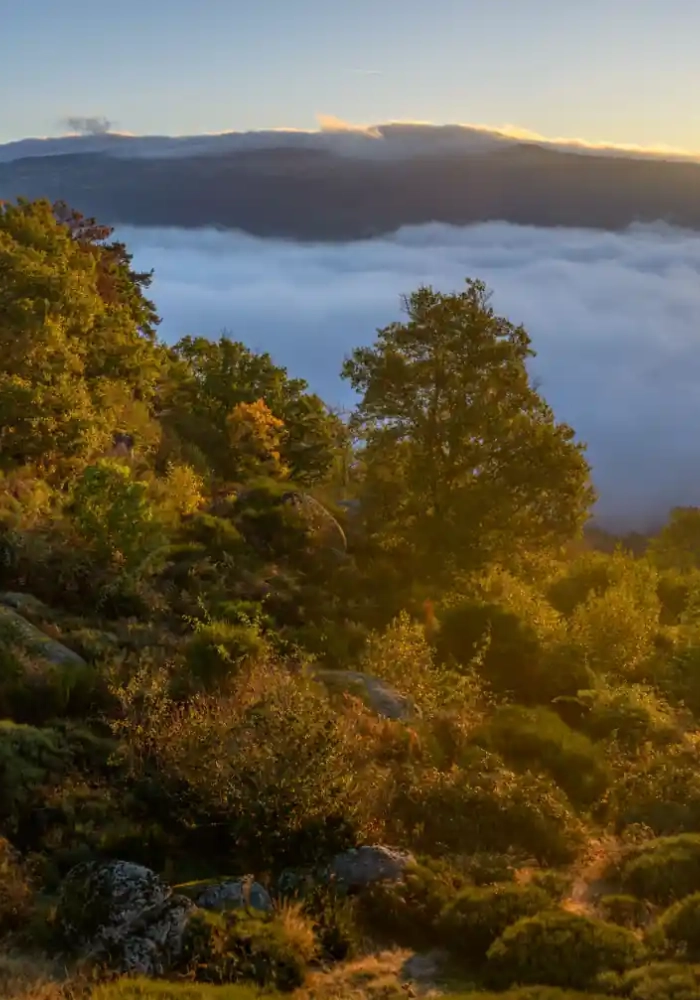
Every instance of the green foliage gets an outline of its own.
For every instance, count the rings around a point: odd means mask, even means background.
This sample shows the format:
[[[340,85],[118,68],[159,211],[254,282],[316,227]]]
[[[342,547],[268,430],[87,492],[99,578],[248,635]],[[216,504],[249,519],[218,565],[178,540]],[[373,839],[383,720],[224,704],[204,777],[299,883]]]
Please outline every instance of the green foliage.
[[[497,753],[510,765],[518,769],[533,769],[547,772],[577,805],[589,806],[603,794],[609,782],[609,777],[604,760],[589,739],[571,729],[552,711],[542,708],[527,709],[515,705],[500,707],[489,721],[475,736],[481,744]]]
[[[643,824],[658,835],[700,831],[700,774],[697,747],[680,745],[659,752],[641,755],[639,759],[628,764],[610,791],[607,802],[608,810],[619,831],[633,824]]]
[[[363,508],[369,532],[381,549],[395,553],[412,577],[449,578],[455,571],[483,563],[502,553],[570,538],[580,529],[593,496],[581,448],[573,443],[573,430],[555,422],[552,413],[530,383],[526,363],[533,354],[527,332],[493,313],[484,284],[468,280],[464,292],[444,296],[430,288],[421,288],[406,300],[407,320],[379,330],[374,346],[355,350],[346,362],[342,374],[362,396],[353,423],[364,444]]]
[[[198,447],[218,474],[224,479],[233,480],[240,469],[236,449],[231,447],[226,421],[237,406],[264,403],[273,416],[282,422],[286,435],[279,448],[280,462],[289,469],[291,479],[305,485],[324,480],[333,464],[335,447],[342,438],[342,427],[317,396],[309,393],[303,380],[289,378],[285,369],[275,366],[268,354],[256,354],[240,343],[223,336],[217,342],[187,336],[174,346],[174,355],[178,362],[168,422],[181,438]]]
[[[623,890],[640,899],[662,904],[667,904],[700,890],[700,834],[683,834],[675,837],[660,838],[629,848],[620,861],[615,863],[611,873],[616,876]]]
[[[608,971],[623,972],[639,964],[644,956],[644,948],[632,931],[605,922],[562,911],[552,911],[522,920],[507,929],[488,951],[486,974],[489,984],[499,988],[506,988],[513,985],[538,984],[585,989],[593,984],[600,974]]]
[[[657,962],[620,974],[607,974],[600,977],[600,988],[606,992],[633,1000],[695,1000],[700,992],[700,966],[667,962]]]
[[[602,917],[608,922],[631,928],[643,926],[648,922],[650,914],[650,907],[646,902],[631,895],[617,894],[610,894],[602,897],[598,900],[598,908]]]
[[[562,717],[585,732],[594,740],[614,740],[627,750],[636,750],[647,744],[666,745],[679,739],[680,733],[677,719],[669,704],[651,687],[639,684],[602,685],[593,690],[579,692],[576,704],[557,702],[554,707]]]
[[[678,955],[691,961],[697,961],[700,956],[700,892],[696,892],[686,896],[671,907],[661,916],[656,926],[655,931],[671,951]]]
[[[5,838],[0,838],[0,938],[17,931],[30,919],[34,894],[29,875],[17,852]]]
[[[395,883],[377,883],[369,887],[360,900],[362,919],[374,936],[382,940],[418,949],[425,949],[441,945],[443,936],[440,925],[440,917],[450,900],[469,884],[464,874],[448,864],[425,859],[423,863],[412,865],[407,868],[403,880]]]
[[[459,853],[488,850],[519,850],[546,863],[568,862],[575,856],[580,845],[582,830],[564,793],[544,777],[528,773],[517,775],[503,766],[496,758],[486,756],[469,767],[455,767],[446,772],[425,768],[413,776],[398,790],[390,808],[393,822],[403,828],[417,849],[428,852]]]
[[[663,569],[675,569],[687,572],[700,568],[700,507],[678,507],[671,512],[668,522],[658,536],[653,539],[649,547],[649,558],[656,565]]]
[[[138,568],[149,554],[164,543],[162,527],[155,518],[155,512],[149,499],[147,484],[133,479],[131,468],[116,461],[104,459],[85,469],[74,488],[69,509],[72,522],[80,536],[90,547],[99,561],[118,563],[127,573]]]
[[[190,918],[184,934],[181,964],[184,971],[190,971],[200,982],[223,983],[248,980],[263,986],[289,991],[302,986],[308,964],[316,955],[317,947],[312,928],[298,910],[289,909],[278,916],[252,915],[244,912],[232,910],[220,914],[198,911]]]
[[[533,885],[504,884],[483,888],[471,887],[463,889],[444,909],[440,918],[441,942],[460,962],[479,963],[484,960],[489,949],[507,928],[521,919],[551,908],[551,900],[545,891]]]

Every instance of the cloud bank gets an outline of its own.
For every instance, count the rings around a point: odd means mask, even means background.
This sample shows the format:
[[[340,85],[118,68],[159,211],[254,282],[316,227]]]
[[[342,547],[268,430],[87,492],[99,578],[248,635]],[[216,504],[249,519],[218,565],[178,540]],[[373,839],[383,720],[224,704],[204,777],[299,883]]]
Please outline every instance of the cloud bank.
[[[497,222],[463,228],[433,225],[402,229],[391,237],[355,243],[307,245],[249,237],[236,232],[124,229],[118,232],[134,252],[137,267],[156,268],[153,293],[163,317],[162,333],[170,342],[185,334],[216,336],[224,330],[255,349],[268,351],[294,374],[303,376],[330,404],[353,405],[352,393],[338,376],[343,357],[355,346],[372,342],[376,328],[400,317],[400,296],[427,282],[444,291],[459,289],[466,276],[483,278],[494,291],[494,308],[527,327],[538,355],[531,368],[558,418],[571,424],[587,445],[601,499],[596,513],[607,526],[643,528],[660,521],[672,505],[700,503],[700,236],[663,226],[633,228],[623,233],[527,228]]]
[[[398,160],[420,156],[453,154],[468,155],[491,152],[502,146],[526,143],[584,155],[604,155],[616,157],[700,161],[700,151],[674,148],[662,145],[644,146],[578,138],[547,137],[526,128],[509,124],[498,126],[464,123],[443,124],[417,121],[394,121],[370,125],[349,123],[330,115],[318,114],[318,128],[312,130],[276,128],[179,136],[142,135],[113,131],[109,118],[92,116],[71,116],[62,124],[71,134],[56,137],[26,138],[0,145],[0,162],[9,162],[18,158],[81,152],[102,152],[126,158],[178,157],[263,150],[282,147],[321,150],[337,155],[363,159]],[[373,75],[381,71],[364,70],[359,72]]]

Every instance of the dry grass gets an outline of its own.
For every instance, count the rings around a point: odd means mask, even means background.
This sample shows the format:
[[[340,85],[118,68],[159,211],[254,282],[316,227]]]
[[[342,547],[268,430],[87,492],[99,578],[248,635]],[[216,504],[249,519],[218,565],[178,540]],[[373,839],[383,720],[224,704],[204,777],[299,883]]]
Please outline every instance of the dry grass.
[[[407,997],[436,996],[439,992],[429,978],[424,979],[417,967],[411,976],[411,964],[415,954],[411,951],[396,949],[368,955],[310,974],[305,986],[294,995],[300,1000],[403,1000]],[[426,965],[426,971],[434,972],[434,970]]]
[[[48,960],[41,956],[0,953],[0,997],[4,1000],[72,1000],[71,993],[59,971]]]

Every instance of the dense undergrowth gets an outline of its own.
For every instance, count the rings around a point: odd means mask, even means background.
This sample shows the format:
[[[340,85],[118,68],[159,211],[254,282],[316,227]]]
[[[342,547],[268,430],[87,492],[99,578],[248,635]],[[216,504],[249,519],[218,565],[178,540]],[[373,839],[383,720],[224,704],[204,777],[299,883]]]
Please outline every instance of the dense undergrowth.
[[[47,204],[19,204],[0,211],[0,934],[0,993],[9,1000],[248,1000],[262,988],[314,997],[403,997],[400,970],[375,956],[440,950],[443,964],[427,986],[484,1000],[561,1000],[608,995],[638,1000],[689,1000],[700,993],[700,822],[700,509],[676,510],[657,538],[593,545],[581,531],[593,498],[583,451],[540,399],[527,378],[528,335],[494,314],[480,283],[449,297],[423,288],[409,300],[407,321],[381,330],[373,347],[356,351],[343,370],[360,397],[350,423],[342,421],[270,359],[228,339],[160,344],[146,275],[133,274],[128,253],[96,225]],[[118,859],[144,864],[172,885],[250,874],[274,895],[273,912],[198,913],[190,921],[179,967],[165,980],[137,980],[86,969],[60,938],[55,909],[68,872],[83,861]],[[302,871],[362,844],[388,844],[414,853],[405,878],[349,895],[323,881],[301,894],[276,892],[284,873]],[[357,676],[371,677],[400,712],[379,707]]]

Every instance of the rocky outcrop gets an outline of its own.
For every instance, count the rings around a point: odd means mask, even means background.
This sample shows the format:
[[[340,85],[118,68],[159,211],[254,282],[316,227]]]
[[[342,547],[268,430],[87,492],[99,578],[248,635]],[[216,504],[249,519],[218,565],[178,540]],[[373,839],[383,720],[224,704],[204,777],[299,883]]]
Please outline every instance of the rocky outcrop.
[[[194,897],[198,907],[208,910],[219,911],[230,909],[237,909],[246,907],[256,911],[267,912],[272,909],[272,900],[268,892],[260,883],[243,880],[231,880],[209,885]]]
[[[349,890],[356,891],[378,882],[399,882],[403,879],[406,868],[415,862],[413,855],[409,852],[382,845],[369,845],[346,851],[336,856],[330,864],[329,875],[335,882]]]
[[[68,948],[86,959],[105,964],[121,973],[148,976],[161,976],[177,963],[182,947],[183,936],[189,917],[196,907],[192,901],[183,896],[178,896],[148,868],[125,861],[87,862],[71,870],[63,884],[56,917],[60,932]]]
[[[337,519],[328,511],[326,507],[310,495],[297,491],[289,491],[283,495],[282,502],[294,509],[303,521],[310,535],[321,545],[340,553],[345,553],[347,549],[347,542],[345,534]]]
[[[325,685],[330,692],[343,692],[357,695],[377,714],[392,720],[407,721],[415,715],[415,709],[409,699],[402,695],[381,679],[356,671],[319,669],[313,671],[314,677]]]
[[[22,647],[29,653],[39,657],[56,666],[83,666],[86,662],[76,653],[47,635],[28,621],[10,605],[11,600],[15,604],[22,595],[5,594],[0,602],[0,642],[10,642]],[[29,613],[33,605],[24,603]],[[25,602],[33,599],[25,597]]]

